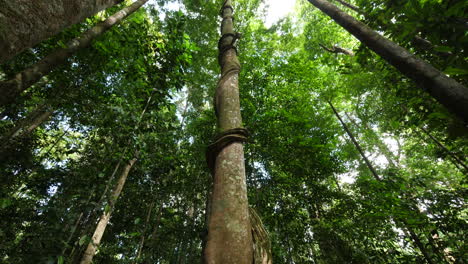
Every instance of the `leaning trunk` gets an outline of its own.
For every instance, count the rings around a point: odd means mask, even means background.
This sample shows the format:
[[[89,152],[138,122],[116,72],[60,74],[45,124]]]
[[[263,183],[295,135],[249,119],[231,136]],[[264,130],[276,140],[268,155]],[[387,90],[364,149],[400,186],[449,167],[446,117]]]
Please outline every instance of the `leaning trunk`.
[[[11,79],[6,81],[0,82],[0,94],[3,94],[0,98],[0,106],[11,104],[20,93],[28,88],[50,72],[56,67],[66,62],[68,58],[78,50],[86,47],[91,44],[92,40],[101,35],[108,30],[114,25],[120,22],[125,18],[137,10],[149,0],[138,0],[131,5],[119,11],[102,22],[93,27],[84,33],[79,37],[72,40],[68,43],[66,48],[57,50],[48,55],[39,62],[17,74]]]
[[[54,112],[55,111],[46,105],[42,105],[38,107],[25,118],[23,120],[19,121],[17,125],[11,129],[8,133],[3,139],[2,145],[7,145],[8,142],[18,137],[22,136],[26,136],[28,135],[44,122],[49,119]]]
[[[468,89],[464,86],[435,68],[426,62],[418,58],[402,47],[382,36],[363,23],[357,20],[339,9],[334,5],[324,0],[310,0],[308,1],[328,15],[340,25],[388,62],[398,69],[401,72],[421,86],[430,93],[433,97],[459,117],[466,122],[468,122]]]
[[[95,254],[96,250],[99,245],[107,225],[110,219],[112,211],[114,207],[115,203],[120,195],[129,173],[132,167],[138,159],[135,158],[130,160],[126,166],[125,166],[119,179],[112,194],[112,196],[109,202],[107,211],[106,209],[101,216],[96,228],[91,240],[86,249],[80,262],[80,264],[90,264]]]
[[[218,83],[215,96],[215,106],[218,119],[218,127],[221,133],[216,142],[212,144],[214,151],[214,160],[212,170],[214,174],[214,180],[212,196],[211,212],[208,225],[208,235],[204,261],[208,263],[220,263],[251,264],[253,260],[253,250],[251,229],[249,215],[243,147],[242,142],[245,137],[242,127],[238,83],[238,76],[240,68],[236,50],[233,45],[238,36],[233,30],[233,10],[231,0],[225,0],[221,10],[222,16],[221,32],[222,36],[219,42],[219,61],[221,68],[221,77]]]
[[[376,180],[380,181],[380,178],[377,173],[374,167],[369,160],[365,155],[363,150],[348,127],[344,122],[339,114],[333,105],[329,100],[328,103],[332,109],[335,115],[348,135],[363,159],[371,172],[373,176]]]
[[[91,16],[102,10],[121,2],[121,0],[83,0],[79,1],[73,0],[66,0],[33,1],[19,0],[14,1],[8,0],[0,0],[0,51],[0,64],[4,63],[8,60],[12,58],[24,49],[29,48],[54,35],[60,32],[64,29],[74,24],[82,22],[86,18]]]

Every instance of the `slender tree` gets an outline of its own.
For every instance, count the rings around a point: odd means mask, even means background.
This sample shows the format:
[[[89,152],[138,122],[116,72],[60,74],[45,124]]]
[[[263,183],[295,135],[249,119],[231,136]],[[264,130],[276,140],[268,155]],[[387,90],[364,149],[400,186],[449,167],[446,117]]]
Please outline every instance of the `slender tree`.
[[[119,197],[121,193],[129,173],[131,169],[137,160],[137,157],[136,157],[128,161],[128,162],[123,169],[121,174],[113,191],[112,195],[106,208],[100,218],[93,235],[81,259],[80,264],[90,264],[95,254],[96,250],[99,245],[103,235],[111,216],[111,214],[116,202]]]
[[[78,23],[100,11],[121,2],[123,0],[82,0],[78,1],[62,0],[40,1],[14,0],[0,0],[0,23],[1,27],[0,34],[0,64],[1,64],[12,58],[24,49],[31,47],[52,36],[60,32],[64,29],[74,24]]]
[[[365,155],[361,147],[357,141],[352,133],[344,122],[339,114],[336,109],[330,101],[328,101],[329,104],[338,120],[339,120],[345,131],[351,139],[356,148],[365,162],[367,167],[377,181],[382,182],[381,178],[372,164],[369,160]],[[427,263],[432,264],[434,263],[431,257],[431,255],[421,241],[419,237],[410,226],[405,219],[398,218],[394,220],[403,225],[404,228],[408,230],[409,235],[414,243],[423,255],[427,262]]]
[[[240,69],[240,65],[235,47],[233,45],[238,37],[233,28],[233,9],[231,0],[225,0],[221,9],[222,20],[221,27],[221,37],[219,41],[219,62],[221,69],[221,77],[218,83],[215,96],[215,107],[218,119],[218,126],[222,134],[215,142],[214,148],[218,150],[215,156],[214,169],[214,180],[212,196],[211,209],[208,226],[208,234],[204,260],[207,263],[220,263],[251,264],[253,260],[253,247],[248,205],[243,145],[237,138],[242,138],[244,134],[240,134],[242,123],[238,84],[238,76]]]
[[[71,56],[78,50],[90,45],[95,38],[101,35],[108,30],[114,25],[117,24],[137,10],[149,0],[138,0],[131,5],[126,7],[104,20],[84,33],[79,37],[72,40],[66,45],[66,48],[59,49],[51,53],[35,64],[19,73],[16,74],[12,79],[0,82],[0,94],[3,94],[0,98],[0,106],[1,106],[13,103],[18,95],[25,90],[38,81],[59,65],[63,64]]]
[[[336,109],[331,102],[332,101],[328,101],[328,103],[332,109],[335,115],[343,127],[345,131],[348,135],[363,159],[371,172],[374,178],[379,181],[381,180],[377,172],[374,167],[366,156],[363,150],[352,133],[344,122],[339,114]]]
[[[49,106],[45,104],[41,104],[35,109],[27,116],[23,119],[17,122],[17,124],[3,137],[0,149],[2,149],[8,145],[10,141],[21,136],[25,136],[29,134],[33,131],[44,122],[50,118],[54,114],[54,110],[49,107]]]
[[[418,58],[402,47],[382,36],[363,23],[342,11],[334,5],[324,0],[310,0],[308,1],[329,16],[345,29],[357,38],[363,43],[404,74],[430,93],[434,98],[464,121],[468,123],[468,89],[464,86],[446,75],[426,62]]]

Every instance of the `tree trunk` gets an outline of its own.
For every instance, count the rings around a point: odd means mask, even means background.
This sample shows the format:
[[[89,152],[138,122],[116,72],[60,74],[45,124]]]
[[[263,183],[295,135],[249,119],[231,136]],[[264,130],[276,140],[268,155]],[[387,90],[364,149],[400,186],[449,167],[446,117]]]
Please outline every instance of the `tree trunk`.
[[[375,142],[381,153],[383,154],[387,161],[389,165],[393,167],[397,167],[395,162],[399,162],[398,161],[397,159],[392,152],[388,147],[380,138],[376,133],[367,123],[368,122],[364,122],[361,120],[363,125],[366,130],[371,136]],[[346,117],[348,118],[355,127],[359,127],[359,126],[353,118],[346,112],[345,113]]]
[[[307,0],[328,15],[340,25],[401,72],[421,86],[431,94],[434,98],[464,121],[468,123],[468,89],[464,86],[453,79],[448,77],[443,73],[424,61],[418,58],[403,48],[374,31],[366,25],[347,14],[339,9],[334,5],[324,0]]]
[[[328,101],[328,103],[332,109],[335,115],[348,135],[363,159],[371,172],[373,176],[376,180],[380,181],[380,178],[377,173],[375,169],[368,159],[365,155],[364,152],[352,133],[344,122],[335,108],[331,102],[332,101]]]
[[[68,250],[70,246],[70,242],[71,242],[78,228],[82,222],[83,216],[86,214],[83,212],[81,212],[78,217],[76,221],[71,230],[66,242],[65,241],[65,246],[62,251],[61,256],[65,256],[66,255],[66,251]],[[89,204],[92,198],[94,193],[94,188],[93,190],[89,196],[89,197],[85,205],[86,206]]]
[[[25,136],[29,134],[33,131],[45,121],[49,119],[49,118],[54,112],[54,110],[44,104],[39,106],[26,117],[22,120],[18,121],[16,125],[11,129],[3,139],[2,145],[5,146],[12,140],[16,138],[21,136]]]
[[[424,133],[442,149],[456,162],[453,162],[459,165],[464,168],[465,171],[468,172],[468,167],[463,160],[456,155],[452,152],[444,145],[431,134],[430,133],[428,130],[421,126],[422,127],[419,127]]]
[[[33,46],[60,32],[64,29],[74,24],[82,22],[86,18],[91,16],[102,10],[121,2],[121,0],[51,0],[47,1],[41,0],[32,1],[28,0],[0,0],[0,51],[0,64],[4,63],[25,49]]]
[[[329,48],[321,44],[318,45],[322,47],[322,48],[331,53],[339,54],[339,53],[351,56],[353,56],[355,55],[353,51],[342,48],[336,45],[335,45],[331,48]]]
[[[425,247],[415,232],[403,221],[403,222],[411,237],[414,243],[418,248],[421,252],[426,260],[428,264],[434,264],[434,263],[431,258]]]
[[[253,260],[253,247],[248,205],[246,181],[243,146],[241,142],[233,142],[221,148],[216,157],[214,168],[214,180],[212,196],[211,214],[209,218],[207,243],[205,253],[205,263],[213,264],[217,263],[230,264],[251,264]],[[231,0],[225,0],[222,9],[221,38],[219,42],[219,61],[221,68],[221,76],[215,93],[215,105],[218,118],[218,126],[221,133],[233,129],[240,128],[242,124],[238,84],[238,76],[240,68],[236,50],[233,45],[238,35],[234,32],[233,23],[233,10]]]
[[[128,162],[124,168],[118,181],[113,192],[108,204],[108,210],[104,210],[103,214],[101,216],[91,240],[86,249],[80,262],[80,264],[90,264],[95,254],[96,250],[99,245],[107,225],[110,219],[112,211],[116,202],[120,195],[126,181],[128,175],[132,167],[138,159],[134,158]]]
[[[84,33],[79,37],[72,40],[68,43],[66,48],[57,50],[53,52],[35,64],[19,73],[16,74],[14,78],[6,81],[0,82],[0,94],[3,94],[0,98],[0,106],[11,104],[20,93],[28,88],[59,65],[64,63],[68,58],[78,50],[88,46],[97,37],[101,35],[108,30],[114,25],[120,22],[125,18],[137,10],[149,0],[138,0],[131,5],[124,8],[108,18],[104,21],[99,23]]]
[[[154,206],[155,202],[154,201],[149,205],[147,216],[145,220],[145,224],[142,232],[140,242],[137,250],[137,254],[135,259],[134,264],[138,263],[139,260],[141,256],[145,241],[147,231],[149,224],[149,223],[151,216],[152,210]]]

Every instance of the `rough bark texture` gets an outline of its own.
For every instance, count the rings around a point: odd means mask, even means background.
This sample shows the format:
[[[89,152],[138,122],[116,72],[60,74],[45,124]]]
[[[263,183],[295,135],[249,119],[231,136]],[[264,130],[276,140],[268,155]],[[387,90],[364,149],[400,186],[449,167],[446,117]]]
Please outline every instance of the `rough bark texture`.
[[[97,225],[91,240],[86,249],[80,262],[80,264],[90,264],[95,254],[96,250],[99,245],[107,225],[110,219],[112,210],[113,210],[115,203],[119,197],[126,181],[128,175],[131,169],[137,160],[136,157],[128,162],[124,168],[112,194],[111,198],[108,205],[109,210],[103,212]]]
[[[24,49],[29,48],[54,35],[60,32],[64,29],[74,24],[78,23],[100,11],[122,1],[119,0],[33,0],[0,0],[0,51],[0,65],[13,57]]]
[[[204,259],[205,263],[214,264],[251,264],[253,260],[253,246],[247,196],[246,180],[243,147],[242,143],[235,142],[222,149],[216,159],[215,163],[211,210],[208,226],[208,235]],[[236,39],[236,33],[234,32],[232,15],[233,11],[231,1],[226,0],[222,8],[222,19],[221,32],[222,36],[219,43],[220,53],[221,78],[216,89],[215,99],[218,118],[218,127],[221,132],[242,127],[242,121],[240,109],[238,82],[238,75],[240,68],[240,64],[237,58],[236,50],[232,46]]]
[[[424,61],[418,58],[400,46],[380,35],[363,23],[357,20],[339,9],[334,5],[324,0],[307,0],[333,19],[340,25],[401,72],[414,81],[425,90],[431,94],[434,98],[464,121],[468,123],[468,89],[464,86],[453,79],[448,77],[443,73]]]
[[[97,37],[101,35],[108,30],[114,25],[120,22],[125,18],[137,10],[149,0],[138,0],[128,7],[124,8],[108,18],[104,21],[99,23],[84,33],[79,37],[72,40],[68,43],[66,48],[56,50],[35,64],[19,73],[16,74],[14,78],[6,81],[0,82],[0,94],[3,94],[0,98],[0,106],[12,103],[19,94],[38,81],[59,65],[64,63],[68,58],[78,50],[88,46]]]
[[[364,152],[352,133],[344,122],[339,114],[333,105],[329,100],[328,102],[334,113],[337,118],[352,141],[358,151],[365,162],[367,166],[373,175],[373,176],[376,180],[380,181],[380,178],[377,173],[375,169],[368,159],[365,155]]]

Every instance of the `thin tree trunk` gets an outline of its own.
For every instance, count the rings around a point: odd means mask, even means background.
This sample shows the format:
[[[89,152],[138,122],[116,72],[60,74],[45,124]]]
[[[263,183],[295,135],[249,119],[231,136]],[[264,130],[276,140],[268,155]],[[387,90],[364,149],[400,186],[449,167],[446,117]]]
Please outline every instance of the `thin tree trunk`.
[[[426,249],[420,240],[418,236],[406,223],[404,223],[406,228],[408,231],[413,241],[418,248],[421,252],[426,260],[428,264],[434,264],[429,254],[426,250]]]
[[[98,201],[91,211],[87,213],[86,217],[83,222],[82,227],[82,229],[79,236],[78,235],[78,239],[80,239],[87,234],[91,233],[92,224],[95,224],[91,220],[94,216],[95,215],[97,210],[98,210],[98,206],[102,205],[103,202],[112,183],[115,176],[116,175],[121,164],[120,160],[116,165],[113,171],[113,172],[107,181],[106,186]],[[76,258],[78,258],[80,254],[78,253],[82,251],[82,250],[79,250],[79,246],[75,245],[72,250],[68,256],[68,259],[71,259],[70,263],[76,263],[80,260]],[[75,255],[74,253],[78,251],[76,250],[80,251]]]
[[[401,72],[421,86],[431,94],[434,98],[464,121],[468,123],[468,89],[464,86],[435,68],[429,64],[415,56],[402,47],[380,35],[363,23],[357,20],[339,9],[334,5],[324,0],[307,0],[328,15],[340,25]]]
[[[248,205],[243,146],[241,142],[233,142],[220,150],[216,157],[214,169],[214,181],[212,197],[211,214],[209,218],[207,243],[205,253],[205,263],[242,264],[251,264],[253,260],[253,247]],[[232,46],[238,36],[233,29],[233,9],[231,0],[225,0],[221,11],[222,15],[221,32],[222,36],[219,42],[219,61],[221,68],[221,76],[215,95],[215,105],[218,118],[218,128],[222,132],[242,127],[242,120],[240,112],[240,104],[238,84],[238,77],[240,66],[235,48]]]
[[[383,154],[390,166],[395,167],[397,167],[394,161],[398,162],[396,158],[386,144],[380,140],[380,137],[372,129],[366,122],[362,122],[362,123],[364,127],[371,135],[375,141],[376,144],[382,154]],[[346,112],[345,111],[345,116],[349,119],[354,126],[358,128],[359,126],[353,118]]]
[[[69,247],[70,243],[72,240],[75,233],[79,226],[84,215],[84,212],[81,212],[79,215],[72,228],[69,236],[68,237],[66,243],[65,241],[65,246],[62,251],[61,256],[65,256],[65,254],[67,250]],[[91,200],[94,195],[95,189],[93,188],[85,204],[85,208],[89,204]]]
[[[422,127],[419,127],[424,133],[442,149],[457,163],[464,168],[464,170],[468,172],[468,167],[463,160],[453,153],[444,145],[431,134],[428,130],[421,126]]]
[[[50,72],[57,66],[66,62],[68,58],[78,50],[88,46],[97,37],[101,35],[108,30],[114,25],[120,22],[140,8],[144,4],[149,0],[138,0],[131,5],[124,8],[108,18],[104,21],[99,23],[84,33],[79,37],[72,40],[68,43],[66,48],[57,50],[48,55],[40,61],[30,67],[15,75],[14,78],[6,81],[0,82],[0,94],[3,94],[0,98],[0,106],[11,104],[20,93],[28,88]]]
[[[345,123],[343,121],[335,108],[329,100],[328,102],[336,116],[338,118],[344,129],[353,142],[353,143],[358,150],[365,162],[368,168],[372,173],[375,179],[380,182],[382,181],[378,174],[373,166],[364,154],[362,149]],[[428,253],[419,238],[411,229],[405,221],[406,220],[395,219],[394,221],[402,224],[409,232],[411,238],[415,244],[420,250],[426,260],[429,264],[433,264],[433,263]]]
[[[137,254],[135,259],[134,264],[138,263],[139,260],[141,256],[145,241],[146,234],[151,216],[152,210],[154,206],[155,202],[154,201],[149,205],[147,216],[145,220],[145,225],[142,233],[141,236],[140,242],[137,250]]]
[[[350,50],[345,49],[340,47],[336,45],[335,45],[331,48],[329,48],[321,44],[318,45],[327,51],[331,53],[340,54],[338,53],[344,54],[349,56],[353,56],[356,54]]]
[[[102,10],[121,2],[121,0],[82,0],[78,1],[74,0],[57,0],[41,1],[19,0],[0,0],[0,26],[1,24],[0,37],[0,64],[4,63],[25,49],[33,46],[60,32],[64,29],[74,24],[82,22],[86,18],[91,16]]]
[[[364,152],[352,133],[344,122],[339,114],[331,102],[332,101],[328,101],[328,103],[332,109],[335,115],[348,135],[358,151],[365,162],[367,166],[376,180],[380,181],[380,178],[377,173],[375,169],[368,159],[365,155]]]
[[[28,135],[44,122],[50,118],[55,111],[46,105],[44,104],[39,106],[32,112],[26,117],[22,120],[18,121],[17,125],[12,128],[3,139],[3,143],[2,144],[4,148],[12,140],[18,137]]]
[[[138,159],[135,157],[126,164],[116,185],[108,204],[108,210],[104,210],[104,211],[97,225],[94,233],[91,240],[86,249],[80,262],[80,264],[90,264],[95,254],[96,250],[99,245],[107,225],[110,219],[112,211],[114,207],[116,202],[120,195],[126,181],[128,175],[132,167]]]

